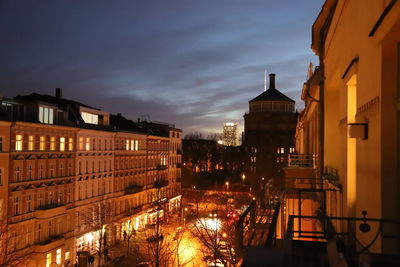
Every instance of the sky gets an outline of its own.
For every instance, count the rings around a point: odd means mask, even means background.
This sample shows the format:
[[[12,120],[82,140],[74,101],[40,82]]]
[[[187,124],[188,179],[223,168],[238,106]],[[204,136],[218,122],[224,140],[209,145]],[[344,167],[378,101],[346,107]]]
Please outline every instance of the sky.
[[[265,70],[269,73],[276,73],[276,87],[296,101],[298,109],[302,107],[300,96],[302,85],[306,78],[309,62],[319,62],[311,50],[311,27],[325,0],[118,0],[114,1],[108,0],[2,0],[0,5],[0,93],[7,97],[29,94],[33,92],[54,95],[57,87],[62,88],[63,96],[113,113],[121,113],[126,117],[135,120],[143,115],[149,116],[152,121],[169,122],[184,130],[184,134],[195,132],[220,133],[224,122],[235,122],[243,129],[243,114],[248,111],[248,101],[263,92]]]

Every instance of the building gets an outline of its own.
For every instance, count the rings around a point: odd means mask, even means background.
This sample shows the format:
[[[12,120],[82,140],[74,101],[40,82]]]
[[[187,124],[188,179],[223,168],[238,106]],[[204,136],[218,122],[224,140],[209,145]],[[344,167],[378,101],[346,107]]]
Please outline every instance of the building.
[[[228,122],[226,123],[224,123],[223,129],[222,144],[226,146],[237,146],[237,125],[236,123]]]
[[[244,139],[244,143],[246,156],[245,163],[245,174],[255,191],[259,191],[264,183],[271,179],[273,180],[276,187],[281,187],[282,179],[282,167],[287,163],[288,155],[294,151],[294,138],[296,126],[297,115],[295,111],[295,101],[280,92],[275,86],[275,74],[270,74],[270,84],[269,88],[255,98],[249,101],[249,112],[244,115],[245,124]]]
[[[164,202],[162,206],[164,214],[175,213],[180,206],[180,193],[181,131],[172,125],[147,122],[135,122],[83,104],[75,101],[62,98],[61,89],[56,89],[56,96],[41,95],[35,93],[25,96],[18,96],[13,99],[2,98],[0,109],[0,177],[1,253],[0,257],[3,263],[10,265],[22,262],[30,266],[47,267],[55,263],[61,266],[67,262],[76,263],[78,253],[85,252],[92,254],[101,253],[104,248],[124,238],[124,234],[132,229],[140,229],[152,223],[153,209],[156,200],[158,206],[161,195]]]
[[[312,32],[312,49],[319,58],[319,67],[310,68],[307,82],[303,85],[302,100],[306,103],[298,121],[296,133],[296,153],[290,157],[285,173],[285,192],[281,197],[280,222],[270,227],[284,240],[282,257],[276,257],[273,263],[283,266],[310,266],[318,262],[320,266],[398,266],[400,262],[400,207],[399,152],[400,130],[399,126],[400,50],[400,1],[327,0],[313,25]],[[263,254],[278,253],[279,249],[270,246]],[[272,258],[258,257],[260,261],[271,263]],[[250,267],[250,254],[247,262]]]

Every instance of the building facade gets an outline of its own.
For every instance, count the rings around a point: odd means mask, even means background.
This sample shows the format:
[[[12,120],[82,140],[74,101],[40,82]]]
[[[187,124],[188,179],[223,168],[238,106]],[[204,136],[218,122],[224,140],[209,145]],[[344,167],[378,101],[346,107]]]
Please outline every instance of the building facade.
[[[226,123],[224,123],[223,130],[222,140],[222,144],[226,146],[237,146],[237,125],[236,123],[228,122]]]
[[[152,210],[157,197],[162,195],[164,203],[164,213],[173,212],[180,208],[180,198],[181,130],[166,124],[144,123],[135,123],[118,115],[114,115],[62,97],[60,88],[54,96],[34,94],[1,100],[0,125],[0,201],[2,240],[0,248],[2,263],[11,265],[23,262],[29,266],[47,267],[53,264],[60,266],[69,263],[75,263],[79,252],[99,253],[109,246],[122,239],[131,228],[137,230],[152,222]]]
[[[245,163],[245,175],[249,180],[254,190],[258,192],[268,180],[272,179],[276,187],[281,187],[283,174],[282,173],[282,168],[287,163],[288,155],[294,152],[294,138],[296,127],[297,114],[295,112],[295,101],[284,95],[275,88],[275,74],[270,74],[270,88],[249,102],[249,112],[244,115],[245,124],[244,143],[246,156]]]

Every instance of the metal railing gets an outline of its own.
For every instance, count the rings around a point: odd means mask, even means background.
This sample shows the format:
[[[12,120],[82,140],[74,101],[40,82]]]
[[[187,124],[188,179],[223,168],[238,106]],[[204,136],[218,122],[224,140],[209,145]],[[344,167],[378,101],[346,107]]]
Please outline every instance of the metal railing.
[[[301,168],[317,168],[317,160],[315,155],[303,154],[290,154],[288,160],[288,167],[289,167],[296,168],[294,167]]]

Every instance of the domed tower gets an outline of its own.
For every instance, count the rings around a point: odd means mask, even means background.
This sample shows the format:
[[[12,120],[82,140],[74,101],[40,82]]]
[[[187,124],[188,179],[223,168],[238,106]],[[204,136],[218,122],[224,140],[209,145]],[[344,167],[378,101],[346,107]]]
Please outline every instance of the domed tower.
[[[265,88],[263,93],[249,101],[249,112],[244,115],[245,124],[244,143],[246,153],[245,168],[245,174],[252,187],[254,192],[259,192],[263,185],[272,179],[273,185],[279,188],[283,185],[283,173],[282,169],[287,163],[289,154],[294,152],[294,138],[297,120],[297,114],[295,111],[295,101],[285,95],[275,88],[275,74],[271,73],[269,76],[269,89]]]

